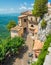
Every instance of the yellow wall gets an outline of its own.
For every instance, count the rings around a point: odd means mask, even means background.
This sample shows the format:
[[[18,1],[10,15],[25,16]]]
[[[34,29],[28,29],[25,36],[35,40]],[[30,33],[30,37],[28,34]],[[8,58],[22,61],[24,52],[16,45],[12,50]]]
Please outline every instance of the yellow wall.
[[[23,34],[23,28],[22,28],[17,32],[15,32],[11,31],[11,38],[15,37],[16,36],[22,36]]]
[[[18,33],[19,36],[22,36],[23,34],[23,27]]]
[[[18,20],[19,24],[20,25],[24,28],[28,26],[28,22],[29,21],[25,22],[24,21],[25,18],[27,21],[27,17],[22,17],[24,18],[19,18],[19,22]]]
[[[35,17],[33,16],[28,16],[28,20],[32,21],[31,20],[31,17],[33,21],[35,21]]]
[[[23,17],[25,18],[22,18],[21,22],[22,21],[21,23],[23,27],[24,28],[28,26],[28,21],[24,22],[24,19],[28,20],[27,19],[27,17]]]

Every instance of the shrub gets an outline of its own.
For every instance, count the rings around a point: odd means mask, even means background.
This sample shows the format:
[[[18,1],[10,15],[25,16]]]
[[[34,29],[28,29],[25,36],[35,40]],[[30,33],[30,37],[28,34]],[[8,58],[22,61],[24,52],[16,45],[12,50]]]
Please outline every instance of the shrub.
[[[42,30],[44,28],[46,28],[47,22],[43,19],[41,23]]]
[[[19,50],[17,49],[20,49],[23,45],[25,42],[23,38],[21,37],[16,37],[12,39],[10,37],[8,38],[7,39],[2,41],[2,43],[0,43],[0,62],[4,60],[3,59],[7,56],[6,55],[8,52],[12,54],[14,54],[18,52]]]
[[[7,28],[10,32],[11,28],[12,28],[16,26],[16,22],[14,20],[10,20],[8,24],[7,23]]]

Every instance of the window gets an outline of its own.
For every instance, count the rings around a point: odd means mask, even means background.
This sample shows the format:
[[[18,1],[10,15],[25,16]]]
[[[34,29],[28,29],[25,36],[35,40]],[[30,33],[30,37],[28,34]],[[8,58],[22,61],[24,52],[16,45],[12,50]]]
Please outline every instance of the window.
[[[26,22],[26,19],[24,19],[24,22]]]
[[[35,58],[37,58],[37,54],[35,54]]]
[[[34,27],[32,24],[31,27]]]

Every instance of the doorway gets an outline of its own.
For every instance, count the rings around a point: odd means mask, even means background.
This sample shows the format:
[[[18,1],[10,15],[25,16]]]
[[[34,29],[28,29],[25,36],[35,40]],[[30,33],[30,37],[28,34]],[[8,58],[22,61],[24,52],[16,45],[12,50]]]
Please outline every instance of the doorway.
[[[24,31],[25,34],[27,32],[27,28],[25,26]]]

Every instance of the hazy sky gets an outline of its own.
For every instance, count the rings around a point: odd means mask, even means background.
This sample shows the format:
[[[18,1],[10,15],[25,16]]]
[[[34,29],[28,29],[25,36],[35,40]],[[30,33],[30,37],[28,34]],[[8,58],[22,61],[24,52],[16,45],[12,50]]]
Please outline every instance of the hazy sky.
[[[34,0],[0,0],[0,13],[19,13],[26,10],[31,10],[33,6]],[[51,2],[51,0],[48,1]]]

